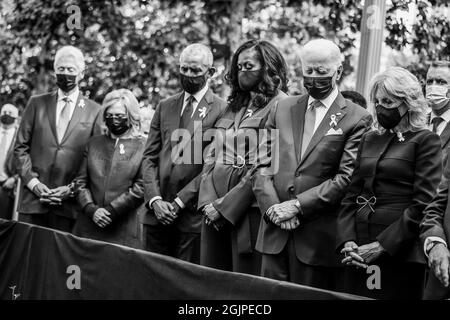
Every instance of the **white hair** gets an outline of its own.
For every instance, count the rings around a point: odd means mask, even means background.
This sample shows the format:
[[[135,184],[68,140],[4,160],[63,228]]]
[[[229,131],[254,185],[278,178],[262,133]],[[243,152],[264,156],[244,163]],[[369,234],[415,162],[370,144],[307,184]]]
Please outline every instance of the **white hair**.
[[[180,57],[180,62],[186,56],[198,55],[202,57],[203,63],[208,67],[212,67],[213,63],[213,55],[209,47],[203,44],[199,43],[196,43],[189,45],[181,52]]]
[[[332,67],[338,69],[342,65],[343,57],[341,51],[337,45],[333,42],[329,40],[325,39],[315,39],[306,43],[300,52],[300,58],[303,64],[307,59],[308,61],[307,57],[312,58],[319,64],[323,65],[325,67]]]
[[[8,110],[13,116],[18,117],[18,108],[13,105],[9,103],[8,103],[4,105],[0,108],[0,110],[1,114],[5,114]]]
[[[73,46],[68,45],[70,46],[64,46],[57,50],[54,61],[54,68],[56,69],[57,62],[63,57],[67,57],[68,56],[74,58],[74,59],[78,66],[80,70],[80,71],[84,71],[85,67],[85,63],[84,56],[81,50]]]

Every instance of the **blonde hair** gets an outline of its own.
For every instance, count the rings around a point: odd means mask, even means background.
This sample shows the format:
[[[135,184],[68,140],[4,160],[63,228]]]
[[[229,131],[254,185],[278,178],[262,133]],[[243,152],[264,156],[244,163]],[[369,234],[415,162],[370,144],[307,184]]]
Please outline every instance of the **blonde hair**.
[[[413,131],[418,131],[426,128],[427,124],[427,120],[428,106],[422,91],[422,88],[416,76],[405,69],[400,67],[392,67],[382,72],[378,73],[372,78],[370,86],[370,99],[373,106],[372,110],[374,121],[374,127],[380,132],[386,131],[378,122],[374,104],[377,93],[381,92],[406,106],[408,115],[405,115],[395,129],[402,132],[410,130]]]
[[[134,94],[130,90],[121,88],[110,92],[105,96],[102,104],[103,108],[103,117],[105,118],[106,113],[109,107],[113,106],[118,104],[126,109],[127,116],[132,128],[131,134],[135,137],[142,135],[142,130],[140,108],[139,103]]]

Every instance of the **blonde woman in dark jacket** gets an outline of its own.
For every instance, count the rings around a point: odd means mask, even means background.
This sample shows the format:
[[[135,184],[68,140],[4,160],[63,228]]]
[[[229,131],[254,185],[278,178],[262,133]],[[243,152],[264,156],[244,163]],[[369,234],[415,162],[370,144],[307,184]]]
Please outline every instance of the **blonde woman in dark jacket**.
[[[82,209],[82,213],[78,217],[74,230],[75,235],[133,247],[140,247],[137,229],[137,220],[136,209],[143,203],[143,183],[141,171],[142,157],[145,145],[145,139],[142,135],[139,104],[132,92],[126,89],[118,89],[107,94],[103,102],[103,116],[108,131],[103,135],[93,137],[89,142],[85,151],[82,165],[76,180],[76,198]]]

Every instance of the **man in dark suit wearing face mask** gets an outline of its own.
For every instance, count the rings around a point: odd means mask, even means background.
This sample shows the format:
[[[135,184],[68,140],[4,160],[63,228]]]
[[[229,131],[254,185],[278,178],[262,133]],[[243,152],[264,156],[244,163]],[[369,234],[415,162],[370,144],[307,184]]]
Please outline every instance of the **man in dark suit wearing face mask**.
[[[426,98],[431,109],[430,120],[430,125],[429,129],[436,133],[440,136],[443,154],[444,163],[447,156],[447,150],[450,145],[450,61],[438,61],[433,62],[427,73],[426,86]]]
[[[200,175],[203,165],[203,151],[210,141],[202,141],[202,133],[213,127],[219,116],[225,107],[226,103],[212,92],[208,85],[208,80],[214,73],[212,53],[209,48],[201,44],[192,44],[184,49],[180,57],[180,80],[183,91],[160,102],[153,117],[143,161],[146,212],[141,212],[141,221],[144,225],[145,248],[150,251],[176,257],[190,262],[199,263],[200,237],[202,216],[196,213],[197,198],[200,181]],[[182,139],[179,143],[180,134]]]
[[[77,48],[70,46],[64,46],[56,52],[54,64],[58,89],[57,91],[31,97],[24,111],[15,146],[15,154],[19,174],[23,182],[22,194],[19,209],[19,220],[30,223],[69,232],[71,231],[79,210],[72,196],[73,180],[78,171],[86,144],[93,135],[101,133],[101,117],[99,117],[100,106],[82,95],[79,90],[78,85],[84,75],[85,62],[82,52]]]
[[[278,168],[277,171],[263,167],[258,169],[253,179],[253,190],[264,218],[259,230],[256,249],[263,254],[262,263],[262,276],[332,290],[338,290],[337,281],[340,271],[340,258],[334,251],[337,226],[337,211],[349,183],[361,137],[370,127],[371,117],[367,111],[342,97],[338,90],[336,82],[342,74],[341,53],[339,49],[333,42],[323,39],[309,41],[304,47],[301,56],[304,85],[308,92],[306,95],[289,97],[278,102],[270,114],[265,127],[278,131],[277,153],[272,154],[272,168]]]

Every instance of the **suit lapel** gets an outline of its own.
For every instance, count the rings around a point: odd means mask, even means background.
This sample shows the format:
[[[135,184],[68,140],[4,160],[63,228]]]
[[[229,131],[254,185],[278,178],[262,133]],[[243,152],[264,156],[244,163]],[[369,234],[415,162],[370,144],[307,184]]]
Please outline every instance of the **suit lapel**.
[[[182,107],[183,107],[184,97],[184,92],[180,92],[176,98],[175,96],[174,102],[170,105],[168,107],[167,113],[168,117],[167,117],[169,129],[170,129],[169,132],[173,132],[175,130],[179,128],[180,124]]]
[[[80,121],[85,111],[86,106],[80,107],[82,106],[79,106],[80,101],[82,100],[84,101],[85,99],[80,92],[77,99],[74,110],[73,114],[70,121],[69,122],[68,127],[61,142],[62,145],[68,138],[72,132],[73,130]]]
[[[339,123],[345,116],[346,112],[345,110],[346,106],[345,99],[339,94],[325,115],[316,131],[315,131],[307,148],[305,151],[304,155],[300,161],[300,166],[304,161],[314,149],[326,134],[331,127],[330,122],[331,115],[336,115],[337,113],[341,113],[337,120],[337,124],[336,126],[337,128]]]
[[[56,126],[56,122],[57,100],[58,98],[57,91],[53,91],[47,98],[46,105],[46,111],[49,122],[50,127],[56,142],[58,141],[57,137]]]
[[[246,113],[247,107],[242,107],[239,111],[235,113],[234,126],[236,132],[238,130],[242,119],[245,113]]]
[[[443,149],[448,142],[449,142],[450,138],[450,123],[447,123],[447,124],[440,136],[441,140],[441,145]]]
[[[292,123],[292,127],[294,142],[295,152],[297,163],[300,157],[301,144],[303,133],[305,114],[307,106],[308,96],[309,95],[305,95],[299,99],[297,103],[291,107]]]
[[[192,137],[196,131],[200,128],[200,127],[197,122],[197,127],[194,127],[195,122],[199,121],[203,122],[204,120],[207,116],[211,108],[211,104],[213,103],[213,95],[211,89],[208,89],[204,96],[200,101],[198,104],[193,116],[192,116],[191,120],[188,125],[188,129],[191,134]]]

